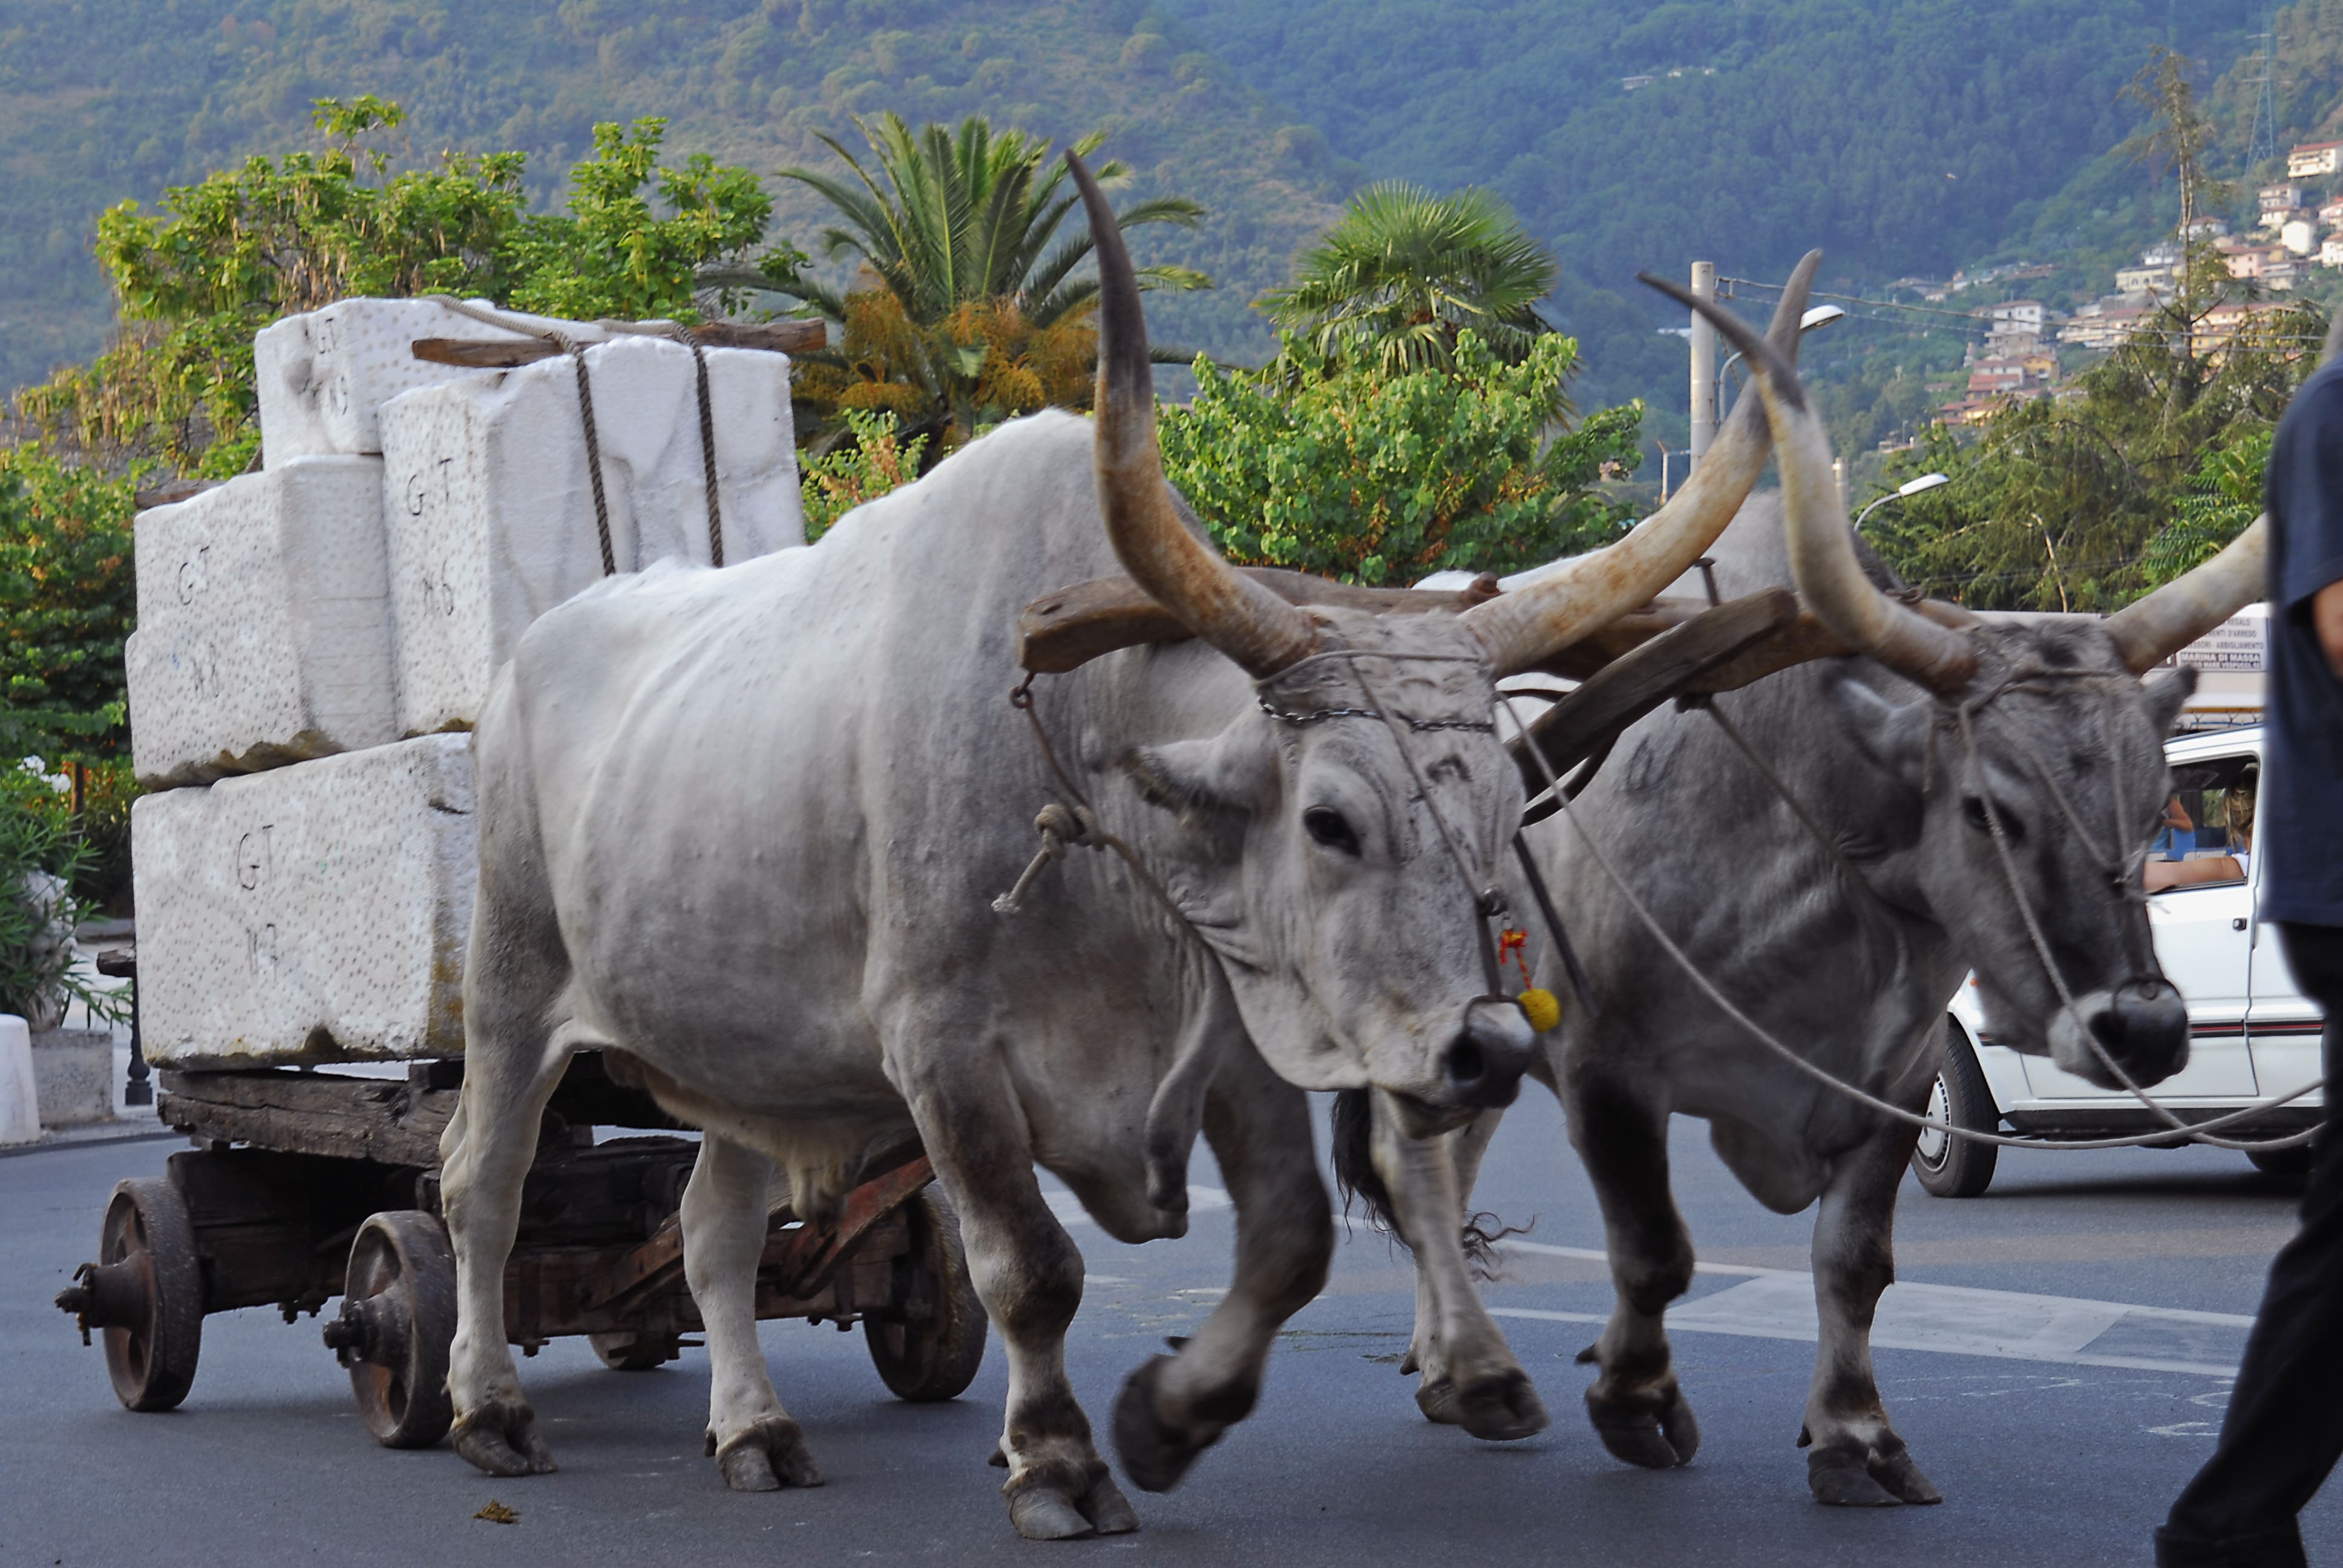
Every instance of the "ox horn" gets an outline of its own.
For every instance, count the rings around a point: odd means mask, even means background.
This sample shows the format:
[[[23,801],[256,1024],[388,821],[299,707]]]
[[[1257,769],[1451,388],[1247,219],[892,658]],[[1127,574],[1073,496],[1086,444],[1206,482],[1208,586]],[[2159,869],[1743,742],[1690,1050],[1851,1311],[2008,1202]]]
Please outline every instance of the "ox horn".
[[[1920,615],[1880,592],[1863,573],[1855,550],[1853,531],[1838,495],[1827,436],[1789,362],[1739,318],[1664,279],[1644,275],[1642,280],[1710,319],[1750,363],[1771,427],[1784,488],[1791,565],[1798,592],[1820,619],[1848,644],[1939,695],[1951,696],[1968,685],[1977,659],[1968,635]]]
[[[1763,411],[1753,399],[1735,410],[1678,495],[1614,545],[1576,558],[1525,588],[1472,608],[1462,618],[1482,640],[1500,675],[1526,669],[1647,601],[1693,566],[1735,515],[1765,467],[1770,443]],[[1822,253],[1814,250],[1794,270],[1778,305],[1768,336],[1785,359],[1795,363],[1801,319]]]
[[[2263,594],[2269,519],[2264,513],[2217,555],[2115,614],[2105,624],[2128,669],[2140,675],[2207,632]]]
[[[1212,547],[1191,532],[1179,514],[1162,473],[1157,437],[1151,369],[1137,281],[1115,216],[1080,156],[1070,150],[1065,157],[1086,209],[1101,272],[1099,357],[1095,398],[1094,463],[1101,508],[1115,555],[1133,580],[1179,621],[1257,678],[1267,678],[1312,651],[1316,634],[1304,614],[1263,587],[1234,572]]]

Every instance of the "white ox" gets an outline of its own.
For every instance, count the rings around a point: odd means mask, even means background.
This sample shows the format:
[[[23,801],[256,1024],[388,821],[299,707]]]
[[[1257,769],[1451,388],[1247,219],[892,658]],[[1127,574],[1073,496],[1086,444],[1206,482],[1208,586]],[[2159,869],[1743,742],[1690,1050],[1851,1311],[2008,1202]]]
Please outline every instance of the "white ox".
[[[1222,563],[1161,480],[1138,290],[1110,212],[1077,164],[1103,273],[1099,418],[1037,415],[981,439],[912,487],[857,510],[818,545],[717,571],[663,568],[598,587],[539,619],[498,681],[477,733],[481,875],[466,984],[467,1085],[442,1149],[461,1310],[450,1374],[459,1452],[494,1474],[552,1469],[504,1341],[501,1282],[541,1107],[576,1050],[624,1052],[662,1105],[708,1131],[682,1206],[687,1279],[706,1325],[712,1375],[708,1448],[734,1488],[818,1483],[820,1474],[772,1385],[756,1338],[752,1288],[773,1168],[786,1167],[797,1207],[819,1219],[870,1151],[917,1132],[959,1217],[976,1288],[1006,1347],[1011,1383],[999,1452],[1013,1524],[1032,1538],[1134,1528],[1064,1375],[1061,1337],[1081,1295],[1082,1259],[1042,1200],[1035,1163],[1062,1177],[1110,1235],[1135,1241],[1185,1231],[1184,1160],[1200,1124],[1224,1171],[1238,1215],[1233,1288],[1192,1340],[1133,1373],[1116,1409],[1116,1444],[1138,1483],[1162,1490],[1253,1403],[1273,1333],[1323,1282],[1332,1230],[1301,1090],[1372,1087],[1409,1136],[1386,1141],[1387,1185],[1423,1234],[1457,1201],[1436,1132],[1512,1096],[1535,1040],[1517,1007],[1491,992],[1477,907],[1520,820],[1519,777],[1492,727],[1493,682],[1638,604],[1688,567],[1737,506],[1765,453],[1738,447],[1677,505],[1564,577],[1451,617],[1295,608]],[[1041,716],[1057,756],[1179,909],[1177,920],[1111,855],[1069,856],[1013,917],[990,907],[1033,853],[1032,810],[1059,792],[1031,733],[1008,708],[1019,608],[1120,563],[1197,640],[1115,652],[1041,689]],[[1427,1251],[1463,1419],[1484,1436],[1525,1435],[1546,1417],[1451,1249]],[[1380,706],[1391,721],[1297,718]]]

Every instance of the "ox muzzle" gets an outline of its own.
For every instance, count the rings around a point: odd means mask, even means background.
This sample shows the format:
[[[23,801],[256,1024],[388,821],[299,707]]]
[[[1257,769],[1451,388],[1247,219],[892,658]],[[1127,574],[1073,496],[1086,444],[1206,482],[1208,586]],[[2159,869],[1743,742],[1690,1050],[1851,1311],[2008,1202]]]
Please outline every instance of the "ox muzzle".
[[[1538,1039],[1518,1004],[1509,998],[1485,995],[1467,1006],[1463,1027],[1442,1057],[1444,1097],[1452,1105],[1477,1110],[1508,1107],[1516,1097],[1522,1077],[1533,1060]]]
[[[2186,1006],[2177,988],[2161,978],[2140,977],[2110,990],[2092,991],[2060,1008],[2048,1030],[2049,1053],[2057,1066],[2107,1090],[2124,1087],[2106,1064],[2109,1059],[2141,1089],[2154,1086],[2184,1069],[2189,1057],[2189,1031]]]

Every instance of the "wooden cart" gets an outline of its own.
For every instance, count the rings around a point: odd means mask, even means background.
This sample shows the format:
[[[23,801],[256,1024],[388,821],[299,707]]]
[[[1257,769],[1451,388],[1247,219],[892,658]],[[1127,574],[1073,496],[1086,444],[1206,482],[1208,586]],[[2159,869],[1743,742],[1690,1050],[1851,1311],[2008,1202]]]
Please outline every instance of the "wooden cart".
[[[85,1344],[97,1330],[116,1396],[135,1412],[173,1409],[193,1386],[206,1314],[273,1303],[289,1322],[342,1299],[322,1337],[347,1370],[366,1425],[387,1447],[429,1447],[447,1432],[454,1415],[446,1382],[457,1305],[453,1257],[440,1214],[438,1141],[458,1099],[462,1062],[417,1062],[404,1081],[292,1069],[161,1074],[160,1117],[202,1144],[171,1157],[165,1176],[120,1181],[101,1223],[98,1261],[83,1265],[56,1303],[77,1319]],[[529,1355],[554,1337],[584,1334],[608,1367],[641,1371],[674,1359],[700,1322],[684,1280],[679,1207],[698,1149],[648,1097],[611,1081],[598,1052],[576,1058],[545,1114],[505,1280],[506,1334]],[[950,1400],[968,1387],[982,1357],[986,1330],[951,1215],[915,1141],[870,1159],[834,1225],[808,1225],[777,1194],[757,1278],[758,1317],[862,1325],[871,1359],[889,1389],[908,1401]],[[595,1144],[595,1126],[653,1130]]]

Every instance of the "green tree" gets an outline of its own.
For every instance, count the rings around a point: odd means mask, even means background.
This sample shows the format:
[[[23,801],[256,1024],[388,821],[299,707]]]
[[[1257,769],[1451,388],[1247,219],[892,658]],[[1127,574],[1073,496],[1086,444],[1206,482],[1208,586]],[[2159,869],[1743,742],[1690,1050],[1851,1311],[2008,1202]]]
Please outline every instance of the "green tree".
[[[694,156],[678,172],[657,168],[662,120],[596,127],[596,155],[571,171],[575,191],[567,215],[528,216],[520,153],[444,154],[435,168],[390,173],[390,156],[367,140],[404,122],[399,106],[370,98],[317,101],[313,123],[329,144],[324,152],[259,157],[166,193],[154,215],[124,202],[100,217],[97,250],[127,329],[104,355],[20,396],[18,406],[43,437],[77,446],[108,468],[146,462],[214,477],[245,469],[259,449],[251,340],[269,321],[343,297],[452,292],[586,317],[646,316],[695,319],[695,267],[721,257],[746,259],[761,236],[770,205],[751,174]],[[803,256],[783,246],[766,258],[785,272]],[[653,181],[672,212],[662,217],[640,190]]]
[[[0,450],[0,767],[35,754],[57,769],[70,764],[98,766],[127,758],[128,738],[122,649],[136,614],[129,484],[63,464],[37,449]]]
[[[1322,359],[1369,363],[1386,373],[1454,367],[1460,334],[1470,328],[1500,360],[1519,364],[1539,337],[1554,330],[1536,308],[1559,276],[1554,258],[1528,236],[1509,208],[1489,191],[1473,187],[1441,196],[1403,181],[1373,185],[1352,199],[1339,222],[1302,256],[1294,281],[1262,296],[1260,307],[1281,327],[1307,338]]]
[[[818,413],[850,407],[888,407],[904,419],[907,430],[933,437],[930,457],[973,434],[988,414],[1022,411],[1014,399],[1001,401],[1005,370],[1025,357],[1041,401],[1086,401],[1082,376],[1045,375],[1042,366],[1090,354],[1087,322],[1097,296],[1096,277],[1074,276],[1094,246],[1088,229],[1061,238],[1060,230],[1079,202],[1047,140],[1013,128],[996,132],[982,116],[917,128],[890,112],[872,122],[857,119],[876,169],[829,136],[820,138],[851,171],[849,177],[793,165],[779,173],[818,193],[839,215],[820,238],[825,257],[856,261],[861,286],[843,292],[808,277],[724,267],[704,271],[703,281],[731,286],[775,286],[841,326],[847,339],[826,356],[808,357],[842,373],[825,407],[823,377],[812,377]],[[1184,196],[1159,196],[1128,204],[1116,216],[1121,230],[1160,222],[1194,228],[1205,209]],[[1210,279],[1186,266],[1155,266],[1139,271],[1142,286],[1186,290],[1210,287]],[[1110,159],[1093,172],[1106,189],[1128,186],[1130,169]],[[1073,144],[1086,156],[1105,140],[1096,132]],[[1187,356],[1167,349],[1158,357],[1182,362]]]
[[[1889,468],[1893,479],[1941,469],[1954,483],[1878,513],[1867,531],[1885,557],[1914,584],[1980,608],[2109,611],[2218,548],[2253,517],[2268,434],[2314,362],[2326,321],[2315,306],[2251,300],[2211,276],[2218,263],[2210,257],[2143,330],[2078,378],[2078,397],[2013,405],[1990,419],[1972,445],[1938,426]]]
[[[1404,584],[1435,569],[1508,572],[1610,541],[1625,520],[1624,509],[1594,492],[1595,482],[1634,467],[1643,404],[1604,409],[1557,433],[1550,417],[1561,384],[1578,365],[1575,341],[1555,334],[1538,337],[1520,363],[1507,364],[1469,327],[1455,339],[1453,370],[1412,369],[1391,375],[1379,367],[1319,360],[1312,345],[1287,337],[1283,357],[1305,369],[1290,390],[1275,377],[1229,372],[1200,357],[1193,404],[1163,411],[1160,429],[1166,472],[1207,522],[1224,554],[1239,563],[1290,568],[1367,584]]]

